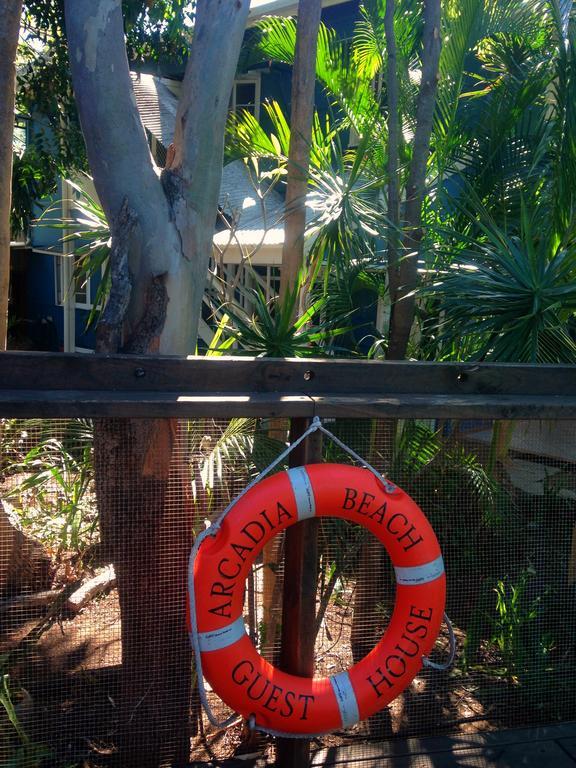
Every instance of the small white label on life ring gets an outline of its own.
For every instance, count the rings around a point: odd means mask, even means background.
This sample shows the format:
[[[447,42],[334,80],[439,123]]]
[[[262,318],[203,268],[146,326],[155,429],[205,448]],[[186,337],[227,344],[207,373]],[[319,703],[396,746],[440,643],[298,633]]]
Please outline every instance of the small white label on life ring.
[[[355,693],[348,672],[344,671],[329,678],[336,697],[339,708],[342,721],[342,726],[346,728],[355,725],[360,719],[358,705]]]
[[[297,506],[298,520],[304,520],[315,516],[315,501],[313,489],[308,475],[304,467],[297,467],[288,470],[288,474],[294,494]]]
[[[395,567],[396,580],[398,584],[412,586],[426,583],[434,580],[440,577],[444,572],[444,565],[442,555],[434,560],[419,566],[409,567]]]
[[[241,616],[230,624],[222,628],[202,633],[198,633],[198,638],[201,652],[220,650],[234,644],[246,634],[243,616]]]

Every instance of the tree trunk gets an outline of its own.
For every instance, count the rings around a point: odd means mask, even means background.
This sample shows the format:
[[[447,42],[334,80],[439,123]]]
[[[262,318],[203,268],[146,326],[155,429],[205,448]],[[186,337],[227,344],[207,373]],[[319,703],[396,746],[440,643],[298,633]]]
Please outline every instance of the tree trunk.
[[[305,206],[308,183],[311,138],[313,121],[317,41],[322,5],[321,0],[299,0],[295,55],[292,80],[290,126],[290,138],[285,208],[285,237],[282,254],[281,285],[280,292],[281,298],[294,287],[304,259],[304,238],[306,223],[306,210]]]
[[[405,358],[415,313],[415,292],[418,276],[418,261],[423,236],[422,227],[422,208],[425,192],[427,167],[436,101],[441,45],[440,25],[441,21],[441,0],[424,0],[424,33],[422,63],[422,78],[419,91],[413,149],[406,191],[406,204],[402,223],[404,232],[402,252],[394,282],[394,292],[391,296],[391,315],[387,359],[398,360]]]
[[[194,351],[216,217],[223,156],[223,140],[228,103],[249,7],[249,0],[231,3],[197,0],[194,36],[183,85],[169,167],[161,173],[154,166],[133,94],[125,48],[121,0],[65,0],[66,24],[74,89],[94,183],[112,231],[112,289],[98,332],[98,352],[189,354]],[[98,505],[103,540],[113,553],[122,618],[122,693],[120,700],[117,763],[124,768],[188,765],[191,659],[185,622],[187,561],[193,534],[193,507],[189,497],[190,481],[184,436],[177,423],[169,420],[99,420],[95,427],[95,462]]]
[[[281,298],[294,289],[304,261],[304,239],[306,223],[306,201],[314,104],[317,41],[322,7],[322,0],[299,0],[295,56],[292,78],[289,157],[285,210],[285,239],[283,249],[280,294]],[[305,627],[311,629],[315,622],[315,587],[317,560],[317,521],[307,521],[286,533],[285,570],[284,576],[281,668],[293,674],[312,675],[314,665],[314,639],[311,631],[306,635]],[[283,768],[305,768],[309,763],[309,744],[308,740],[279,739],[276,763]],[[291,455],[291,462],[298,458],[300,453]],[[292,428],[290,438],[296,438]],[[305,300],[301,294],[300,305]]]
[[[122,642],[122,678],[119,706],[118,764],[124,766],[187,766],[189,761],[189,723],[191,659],[185,620],[187,559],[192,541],[193,507],[190,499],[183,496],[177,462],[173,460],[180,437],[176,423],[163,420],[117,420],[98,420],[95,426],[95,468],[102,540],[111,553],[116,573],[121,612]]]
[[[11,189],[16,72],[15,67],[22,4],[22,0],[0,0],[0,49],[2,53],[0,57],[0,350],[6,350],[7,336],[8,304],[10,272],[10,234]]]
[[[262,599],[263,642],[261,651],[263,656],[272,663],[274,663],[274,651],[279,623],[279,613],[276,602],[278,577],[277,573],[282,551],[282,537],[276,537],[265,545],[262,552],[263,574]]]
[[[185,444],[176,420],[99,419],[94,424],[95,479],[102,541],[114,562],[121,611],[122,675],[119,701],[118,766],[188,766],[190,747],[190,688],[192,657],[187,637],[185,612],[187,558],[193,540],[194,508],[190,494],[190,478],[183,475],[182,461],[186,456]],[[138,221],[125,201],[117,219],[112,221],[113,246],[110,254],[112,289],[97,331],[97,353],[115,353],[123,339],[126,349],[145,352],[154,347],[165,321],[167,302],[165,285],[152,281],[146,294],[146,314],[128,338],[122,327],[132,288],[128,264],[129,241]]]
[[[398,265],[400,236],[400,200],[399,165],[400,117],[399,106],[399,81],[397,69],[397,49],[394,25],[395,5],[395,0],[387,0],[384,19],[387,53],[387,65],[386,80],[387,84],[388,128],[388,159],[387,164],[388,186],[387,212],[388,224],[387,250],[388,262],[389,290],[391,298],[398,292]]]

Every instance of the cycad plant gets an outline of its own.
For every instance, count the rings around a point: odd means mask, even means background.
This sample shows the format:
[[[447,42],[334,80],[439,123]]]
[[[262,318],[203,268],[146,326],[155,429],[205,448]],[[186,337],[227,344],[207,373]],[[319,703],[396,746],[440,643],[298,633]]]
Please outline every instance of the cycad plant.
[[[535,271],[535,259],[549,263],[557,252],[570,249],[573,237],[575,202],[573,179],[576,172],[576,146],[573,139],[576,127],[576,18],[573,1],[542,0],[532,3],[468,0],[477,6],[476,17],[488,20],[484,36],[473,35],[476,53],[463,56],[468,68],[455,106],[446,96],[451,90],[450,79],[440,89],[436,131],[445,139],[436,142],[435,167],[443,183],[438,185],[436,198],[429,211],[437,218],[431,221],[431,235],[441,246],[443,265],[459,262],[463,251],[474,250],[474,242],[490,241],[489,249],[512,253],[515,240],[526,256],[524,270]],[[453,49],[465,50],[466,42],[449,41],[443,52],[443,60],[457,58]],[[432,254],[437,261],[439,252],[437,247]]]
[[[277,296],[268,301],[259,285],[248,292],[253,313],[238,306],[226,306],[228,325],[221,344],[228,351],[231,337],[237,344],[234,354],[246,354],[264,357],[297,357],[318,356],[333,350],[334,340],[352,329],[351,324],[341,325],[347,318],[339,316],[323,317],[323,311],[327,304],[327,298],[323,295],[299,311],[300,304],[306,302],[308,280],[307,271],[302,269],[293,287],[287,290],[283,298]]]
[[[426,291],[439,301],[440,319],[439,330],[440,348],[448,359],[462,358],[503,362],[550,363],[576,363],[576,347],[574,319],[576,311],[576,218],[560,238],[544,219],[549,210],[541,199],[529,209],[524,200],[521,205],[520,231],[511,233],[497,223],[479,201],[473,214],[475,237],[466,237],[458,232],[458,242],[451,241],[449,245],[453,262]]]

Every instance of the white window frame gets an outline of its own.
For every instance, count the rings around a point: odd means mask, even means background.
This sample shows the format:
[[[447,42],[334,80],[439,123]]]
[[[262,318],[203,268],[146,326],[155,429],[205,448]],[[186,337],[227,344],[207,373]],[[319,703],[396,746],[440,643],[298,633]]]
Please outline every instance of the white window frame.
[[[25,152],[29,144],[29,120],[24,116],[19,114],[15,114],[14,124],[13,147],[13,151],[21,155]],[[24,130],[24,136],[20,141],[18,131]]]
[[[80,309],[91,310],[94,305],[92,300],[91,279],[88,275],[85,280],[84,284],[84,288],[86,295],[86,302],[79,302],[76,297],[77,293],[77,286],[76,281],[78,279],[73,277],[74,285],[74,298],[75,308]],[[73,252],[72,256],[73,260],[75,258],[75,254]],[[73,268],[75,271],[75,263]]]
[[[57,255],[55,267],[56,289],[56,303],[65,307],[66,290],[73,294],[68,298],[73,299],[74,310],[78,309],[89,311],[93,309],[91,278],[87,276],[85,280],[83,290],[85,294],[85,300],[77,300],[77,280],[75,276],[76,256],[74,241],[66,237],[70,233],[70,229],[64,229],[63,252]],[[62,190],[62,213],[64,219],[74,218],[73,212],[78,195],[77,191],[65,179],[61,178]],[[70,259],[71,263],[66,261]]]
[[[29,145],[29,119],[23,115],[15,113],[14,118],[14,128],[12,144],[12,151],[20,156],[25,153]],[[10,226],[10,246],[19,246],[29,244],[29,234],[30,224],[25,232],[14,232]],[[19,131],[23,131],[24,135],[20,140],[19,136]]]
[[[280,274],[281,270],[280,265],[261,264],[254,264],[253,269],[252,276],[255,276],[259,285],[264,292],[267,302],[279,295]],[[257,271],[258,269],[265,270],[265,274],[263,276]],[[273,290],[273,284],[276,283],[278,290]]]
[[[64,256],[62,253],[44,250],[34,249],[34,253],[41,253],[54,256],[54,286],[55,304],[58,306],[63,306],[65,302],[64,284],[66,279],[65,270],[64,259],[69,257]]]
[[[237,108],[237,94],[236,90],[238,85],[253,84],[255,85],[255,102],[254,117],[258,122],[260,118],[261,92],[261,73],[257,71],[248,72],[235,79],[232,90],[229,107],[229,112],[235,112]]]
[[[75,253],[65,254],[55,252],[43,251],[56,257],[54,275],[56,304],[63,307],[65,303],[65,291],[73,291],[74,305],[75,309],[91,310],[94,305],[92,300],[91,283],[90,277],[86,277],[85,288],[87,301],[83,302],[79,302],[76,297],[77,292],[75,280],[73,276],[74,272],[74,266],[72,269],[72,284],[69,283],[65,261],[67,259],[74,260]]]

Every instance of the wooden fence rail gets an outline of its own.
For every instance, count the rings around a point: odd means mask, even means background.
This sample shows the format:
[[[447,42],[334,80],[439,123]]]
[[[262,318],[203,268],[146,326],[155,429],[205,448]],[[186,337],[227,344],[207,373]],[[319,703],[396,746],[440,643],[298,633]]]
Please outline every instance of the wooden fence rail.
[[[568,366],[549,366],[367,361],[320,359],[269,359],[241,358],[100,356],[51,353],[0,352],[0,417],[195,417],[272,416],[379,417],[537,419],[576,418],[576,368]]]

